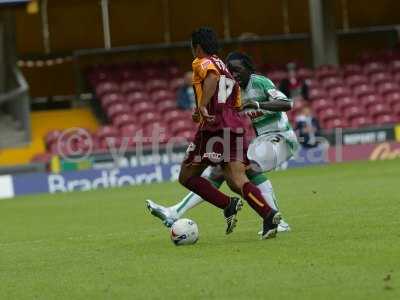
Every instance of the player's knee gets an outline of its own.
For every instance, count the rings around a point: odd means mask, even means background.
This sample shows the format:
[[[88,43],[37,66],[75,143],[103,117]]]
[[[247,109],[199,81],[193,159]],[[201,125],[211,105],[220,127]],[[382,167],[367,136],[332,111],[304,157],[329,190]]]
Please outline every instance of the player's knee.
[[[178,180],[181,185],[186,186],[187,182],[189,178],[187,174],[185,173],[184,169],[181,169],[181,171],[179,175]]]
[[[242,193],[242,189],[245,183],[248,182],[247,176],[235,175],[229,180],[229,187],[237,193],[240,194]]]
[[[231,190],[238,194],[241,194],[241,188],[240,186],[236,184],[237,183],[231,180],[227,180],[227,184]]]

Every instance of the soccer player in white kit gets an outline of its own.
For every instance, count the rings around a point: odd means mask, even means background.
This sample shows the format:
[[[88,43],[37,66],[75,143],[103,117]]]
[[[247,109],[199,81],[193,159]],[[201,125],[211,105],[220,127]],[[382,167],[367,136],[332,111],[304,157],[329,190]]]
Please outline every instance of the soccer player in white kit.
[[[277,200],[270,181],[264,173],[276,169],[292,157],[298,148],[298,141],[285,112],[292,108],[293,102],[275,87],[271,80],[264,76],[255,74],[255,69],[251,60],[247,55],[239,52],[233,52],[228,55],[226,63],[230,72],[241,87],[242,109],[251,118],[256,134],[248,149],[247,156],[252,163],[247,175],[251,182],[258,187],[271,208],[278,210]],[[182,217],[188,210],[203,202],[202,198],[195,193],[191,192],[175,205],[166,208],[150,200],[146,200],[147,209],[155,216],[162,220],[165,226],[169,227],[178,219]],[[201,176],[208,178],[218,189],[225,180],[219,167],[208,167]],[[291,230],[289,226],[283,219],[278,227],[278,231],[283,232]]]

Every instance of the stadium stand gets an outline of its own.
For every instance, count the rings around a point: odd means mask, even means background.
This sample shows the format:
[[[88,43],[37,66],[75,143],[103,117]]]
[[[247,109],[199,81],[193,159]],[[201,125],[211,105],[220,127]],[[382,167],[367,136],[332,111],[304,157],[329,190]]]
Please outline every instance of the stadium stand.
[[[47,161],[50,157],[52,153],[56,152],[55,146],[51,147],[51,142],[55,142],[58,133],[65,129],[77,127],[84,127],[90,132],[94,132],[98,129],[99,124],[89,108],[77,108],[75,109],[48,111],[31,112],[32,142],[21,147],[3,149],[0,153],[0,164],[5,165],[20,164],[27,163],[30,161]]]
[[[179,138],[190,139],[195,131],[195,125],[191,120],[191,112],[179,110],[176,105],[175,91],[182,83],[182,72],[174,62],[164,61],[163,62],[133,63],[114,65],[103,65],[92,67],[88,73],[88,80],[93,90],[97,104],[104,115],[106,124],[91,132],[95,150],[100,152],[107,151],[109,139],[117,146],[121,145],[123,137],[128,137],[128,147],[133,149],[137,145],[134,138],[139,133],[145,137],[156,137],[163,143]],[[335,128],[357,128],[375,125],[393,124],[400,121],[400,54],[388,51],[383,53],[363,53],[358,62],[337,67],[326,65],[319,67],[314,70],[301,66],[297,71],[298,80],[306,80],[309,87],[309,101],[299,99],[288,116],[293,122],[297,113],[306,105],[310,105],[325,130],[331,130]],[[283,66],[263,66],[262,71],[277,85],[288,75]],[[55,154],[61,149],[54,144],[61,131],[48,131],[45,137],[46,152]],[[75,150],[84,150],[87,146],[87,140],[77,138]],[[145,139],[144,145],[151,143],[151,139]],[[34,159],[42,159],[40,155]]]

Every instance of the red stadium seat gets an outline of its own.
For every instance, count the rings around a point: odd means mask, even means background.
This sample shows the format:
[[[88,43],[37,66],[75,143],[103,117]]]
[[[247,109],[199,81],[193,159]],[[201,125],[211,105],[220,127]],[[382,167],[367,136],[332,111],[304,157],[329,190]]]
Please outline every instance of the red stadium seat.
[[[97,97],[101,98],[103,96],[110,93],[118,93],[120,89],[119,85],[115,82],[111,81],[105,81],[97,84],[95,90]]]
[[[119,77],[124,81],[134,80],[136,76],[135,72],[131,69],[127,68],[122,68],[118,73]]]
[[[180,88],[184,83],[184,79],[182,78],[174,78],[174,79],[170,81],[169,85],[169,89],[172,91],[177,91],[179,87]]]
[[[355,86],[363,84],[368,84],[369,81],[367,77],[359,74],[360,75],[352,75],[346,78],[346,82],[348,86],[352,88]]]
[[[151,99],[149,95],[145,92],[138,91],[134,92],[131,92],[126,95],[126,100],[131,106],[134,102],[135,103],[142,101],[147,101]]]
[[[312,88],[314,89],[310,89],[309,93],[309,97],[311,100],[321,98],[323,98],[327,96],[325,89],[321,88]]]
[[[179,120],[171,124],[170,125],[172,132],[175,134],[180,131],[187,130],[193,130],[195,126],[195,123],[191,120],[185,119],[181,119],[183,120]]]
[[[330,89],[337,87],[342,87],[344,84],[343,79],[339,76],[329,76],[331,77],[327,77],[321,80],[321,83],[324,88],[329,90]]]
[[[89,153],[87,152],[96,149],[98,146],[98,141],[96,137],[95,136],[91,136],[89,137],[81,137],[75,140],[75,142],[73,145],[74,152],[77,154],[84,153]]]
[[[321,83],[315,78],[309,78],[305,80],[305,82],[310,89],[316,88],[320,88],[321,87]]]
[[[359,59],[361,63],[365,64],[376,61],[376,53],[370,53],[372,52],[365,50],[367,51],[363,51],[359,56]]]
[[[358,97],[360,97],[371,94],[375,94],[375,90],[371,85],[367,84],[362,84],[353,87],[353,93]]]
[[[147,67],[143,69],[142,74],[144,79],[148,81],[150,80],[162,78],[163,74],[163,72],[157,68],[149,67]]]
[[[299,68],[296,73],[297,78],[300,80],[304,80],[312,78],[314,75],[314,74],[313,70],[306,68],[302,67],[304,68]]]
[[[329,90],[329,94],[331,98],[335,100],[336,99],[342,97],[351,96],[352,94],[351,90],[348,87],[344,86],[338,86]]]
[[[370,116],[374,118],[376,118],[378,115],[391,114],[391,109],[389,105],[383,103],[379,103],[374,105],[369,106],[368,111]]]
[[[138,116],[139,123],[143,125],[141,126],[145,126],[149,124],[154,122],[159,121],[161,120],[161,116],[157,113],[159,112],[146,112]]]
[[[395,61],[399,61],[400,59],[400,53],[395,49],[387,49],[389,50],[384,50],[383,53],[384,60],[390,63],[390,62]],[[390,66],[389,64],[388,66]]]
[[[334,102],[330,99],[324,98],[320,98],[322,99],[317,99],[313,101],[311,105],[313,110],[318,114],[321,111],[329,108],[333,108],[334,104]]]
[[[352,75],[362,75],[362,68],[360,65],[356,64],[347,64],[342,67],[344,77],[346,78]]]
[[[392,111],[393,114],[398,116],[399,118],[400,116],[400,102],[395,104],[391,107]],[[400,119],[399,120],[400,122]]]
[[[365,107],[367,108],[373,105],[375,105],[379,103],[383,103],[384,101],[382,97],[380,95],[376,94],[369,94],[371,95],[366,95],[359,98],[359,103],[360,103]]]
[[[191,130],[181,130],[183,131],[176,132],[174,139],[175,141],[179,141],[182,143],[188,143],[192,141],[195,134],[195,131]]]
[[[324,128],[330,130],[328,129],[340,128],[344,128],[348,127],[348,123],[344,120],[340,118],[335,118],[331,119],[328,119],[324,124]]]
[[[100,139],[99,146],[100,149],[109,151],[113,149],[120,149],[125,141],[119,136],[112,136],[108,137],[107,137]]]
[[[52,130],[46,134],[45,138],[44,138],[46,146],[49,148],[49,146],[58,140],[62,135],[62,131],[58,130]]]
[[[320,80],[322,80],[324,78],[338,76],[340,76],[340,72],[338,68],[336,66],[328,65],[318,67],[315,71],[315,76]]]
[[[75,148],[70,145],[60,141],[61,142],[54,143],[50,145],[49,149],[49,153],[57,155],[65,156],[69,156],[73,154],[76,150]]]
[[[395,72],[397,73],[393,73],[393,81],[399,84],[400,84],[400,71]]]
[[[374,73],[377,73],[385,71],[386,67],[382,62],[370,62],[366,64],[365,64],[363,69],[365,73],[365,74],[370,75]]]
[[[98,137],[101,139],[103,139],[106,137],[115,137],[119,135],[119,133],[117,129],[115,127],[111,126],[105,126],[101,127],[97,130],[96,135]]]
[[[88,75],[89,82],[94,86],[96,86],[98,83],[108,81],[112,81],[112,76],[107,71],[103,70],[92,70]]]
[[[154,103],[149,101],[143,101],[141,102],[135,103],[131,106],[132,110],[133,113],[137,115],[143,114],[149,112],[154,112],[156,109],[156,107]]]
[[[122,114],[116,115],[113,120],[113,125],[120,128],[121,127],[125,125],[127,125],[135,123],[136,120],[135,117],[128,113],[124,113]]]
[[[121,83],[121,91],[126,94],[137,91],[143,91],[144,87],[144,84],[140,81],[132,79],[130,80],[128,80]]]
[[[385,102],[388,104],[393,106],[394,105],[398,103],[400,103],[400,92],[392,92],[394,93],[389,93],[385,95]]]
[[[182,76],[182,73],[179,67],[177,66],[169,66],[166,71],[167,73],[168,78],[174,78]]]
[[[364,116],[368,114],[364,108],[356,105],[345,108],[343,111],[343,115],[348,119],[346,120],[350,120],[354,118]]]
[[[357,128],[362,127],[369,126],[373,125],[374,122],[373,121],[370,117],[366,116],[358,116],[360,117],[356,117],[352,119],[351,118],[350,125],[353,128]]]
[[[125,98],[123,94],[119,93],[111,93],[103,96],[100,100],[103,109],[107,109],[109,106],[117,104],[122,104],[125,102]]]
[[[380,72],[376,73],[373,73],[369,78],[371,83],[377,85],[382,84],[380,83],[388,82],[392,81],[392,77],[390,73],[386,72]]]
[[[339,109],[342,110],[343,110],[349,107],[353,106],[357,104],[357,98],[355,98],[351,96],[346,96],[342,97],[336,98],[335,102]]]
[[[123,137],[134,137],[136,133],[140,130],[141,130],[141,126],[140,128],[138,125],[131,123],[129,124],[128,124],[121,126],[120,131],[120,136]]]
[[[107,108],[106,113],[108,117],[108,118],[112,119],[117,115],[130,112],[130,106],[127,104],[122,104],[116,103],[118,104],[111,105]]]
[[[339,118],[340,116],[339,112],[334,108],[328,108],[326,109],[321,111],[318,115],[318,119],[323,123],[325,123],[330,120],[333,119]]]
[[[151,93],[151,99],[156,102],[165,101],[163,100],[170,99],[174,99],[175,97],[175,96],[170,90],[162,89],[161,90],[157,90]]]
[[[393,124],[397,122],[398,118],[395,116],[391,114],[381,114],[383,115],[378,115],[375,119],[376,124],[380,125],[383,124]]]
[[[400,87],[397,83],[389,82],[385,82],[378,85],[378,91],[383,95],[384,95],[395,92],[400,92]]]
[[[279,85],[282,80],[287,78],[288,76],[287,72],[282,70],[276,70],[267,73],[268,78],[276,85]]]
[[[395,59],[397,60],[394,60],[389,63],[389,67],[390,69],[393,73],[400,72],[400,61],[399,59]]]
[[[147,134],[151,133],[154,131],[159,132],[163,131],[164,132],[169,132],[168,124],[163,120],[162,119],[158,119],[153,122],[147,123],[143,128],[144,132]]]
[[[144,136],[146,137],[147,143],[157,142],[160,143],[166,143],[171,135],[169,129],[165,123],[161,121],[158,122],[155,122],[149,123],[143,128]]]
[[[168,111],[163,114],[163,120],[164,120],[168,123],[173,122],[177,120],[182,119],[182,111],[175,109],[177,110],[174,110]]]
[[[148,91],[164,90],[168,88],[168,84],[166,80],[164,79],[152,79],[148,81],[147,81],[145,86]]]
[[[157,110],[162,114],[166,113],[168,111],[175,110],[177,108],[176,101],[174,100],[168,100],[161,102],[156,105],[157,106]]]

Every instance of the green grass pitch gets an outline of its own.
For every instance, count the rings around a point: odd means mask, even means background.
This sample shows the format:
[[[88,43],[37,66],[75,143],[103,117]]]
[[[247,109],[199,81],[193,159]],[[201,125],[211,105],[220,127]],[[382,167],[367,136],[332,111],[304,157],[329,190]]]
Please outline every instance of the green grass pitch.
[[[291,233],[281,234],[275,240],[259,241],[256,233],[260,227],[260,220],[246,204],[239,217],[238,227],[232,235],[224,236],[225,225],[220,211],[204,203],[187,215],[199,224],[200,240],[195,246],[177,247],[170,242],[168,230],[145,210],[144,200],[148,197],[169,205],[187,193],[176,183],[170,183],[87,192],[32,196],[0,201],[0,299],[311,299],[400,299],[400,160],[380,162],[362,162],[297,169],[270,174],[284,215],[292,228]]]

